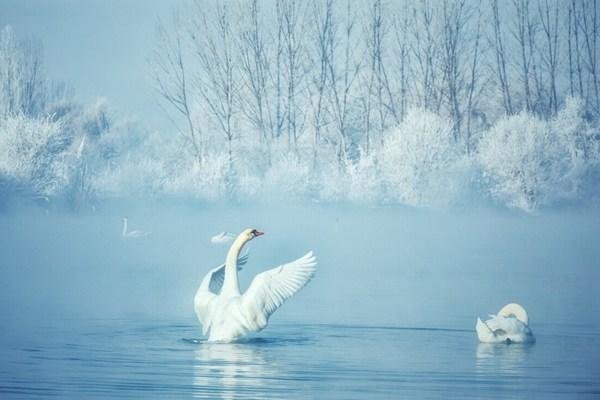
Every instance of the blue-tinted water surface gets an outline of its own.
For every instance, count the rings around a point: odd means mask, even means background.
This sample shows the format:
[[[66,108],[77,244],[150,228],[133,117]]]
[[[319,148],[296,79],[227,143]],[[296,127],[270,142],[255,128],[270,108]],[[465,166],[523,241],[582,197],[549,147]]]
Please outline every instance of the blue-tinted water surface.
[[[260,336],[235,344],[208,343],[200,337],[196,324],[122,320],[82,321],[65,320],[33,331],[27,340],[11,337],[9,330],[3,327],[0,372],[0,391],[2,399],[67,398],[198,398],[247,399],[316,398],[324,399],[375,398],[539,398],[591,398],[599,396],[600,335],[581,326],[566,333],[551,325],[537,327],[538,339],[536,345],[479,345],[472,330],[371,327],[332,325],[274,324]]]
[[[116,204],[114,209],[79,215],[31,210],[0,215],[0,399],[168,398],[249,399],[313,398],[318,399],[460,398],[493,399],[600,398],[600,245],[600,212],[571,211],[539,216],[487,211],[450,213],[404,209],[375,209],[316,206],[278,209],[274,207],[152,207],[140,209]],[[315,279],[275,313],[267,329],[252,338],[237,344],[209,344],[203,339],[191,305],[196,287],[208,269],[221,263],[228,247],[210,245],[209,237],[221,231],[238,231],[248,226],[259,228],[267,233],[251,243],[250,260],[240,273],[242,291],[256,273],[314,250],[319,262]],[[526,306],[537,342],[532,345],[479,345],[474,329],[477,316],[485,317],[513,300]],[[138,241],[124,241],[121,236],[121,216],[128,215],[132,228],[153,231],[151,235]]]

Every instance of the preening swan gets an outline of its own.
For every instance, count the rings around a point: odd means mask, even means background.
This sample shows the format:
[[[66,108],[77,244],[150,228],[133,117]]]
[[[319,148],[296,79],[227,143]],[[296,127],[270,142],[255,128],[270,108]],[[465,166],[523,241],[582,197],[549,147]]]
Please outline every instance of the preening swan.
[[[140,230],[135,230],[129,231],[128,228],[128,220],[125,216],[122,220],[123,220],[122,235],[123,238],[136,238],[146,236],[150,234],[150,232],[148,232]]]
[[[230,342],[243,337],[250,332],[258,332],[266,327],[269,317],[288,299],[308,283],[313,276],[316,269],[316,259],[311,252],[294,261],[263,272],[255,276],[252,282],[244,294],[240,293],[237,273],[239,261],[238,256],[243,246],[249,241],[263,234],[255,229],[246,229],[236,238],[227,254],[225,264],[211,270],[203,279],[194,298],[194,308],[203,329],[203,334],[208,335],[208,341]]]
[[[476,329],[479,340],[485,343],[534,343],[535,339],[529,325],[529,321],[527,312],[521,305],[514,303],[510,303],[502,308],[497,315],[490,315],[490,319],[484,322],[479,317],[477,321]]]
[[[211,243],[216,244],[223,244],[227,243],[231,241],[235,238],[235,235],[231,233],[227,232],[222,232],[218,234],[211,237]]]

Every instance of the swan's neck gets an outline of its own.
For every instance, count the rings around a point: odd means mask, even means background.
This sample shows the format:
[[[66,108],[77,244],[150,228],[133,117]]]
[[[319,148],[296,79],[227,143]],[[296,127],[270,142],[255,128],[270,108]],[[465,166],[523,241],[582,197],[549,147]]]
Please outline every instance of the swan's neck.
[[[123,224],[122,235],[125,236],[126,236],[127,232],[127,219],[123,219]]]
[[[234,242],[228,251],[225,264],[225,274],[224,281],[221,293],[239,295],[239,287],[237,271],[237,261],[241,250],[247,241],[246,237],[239,236]]]

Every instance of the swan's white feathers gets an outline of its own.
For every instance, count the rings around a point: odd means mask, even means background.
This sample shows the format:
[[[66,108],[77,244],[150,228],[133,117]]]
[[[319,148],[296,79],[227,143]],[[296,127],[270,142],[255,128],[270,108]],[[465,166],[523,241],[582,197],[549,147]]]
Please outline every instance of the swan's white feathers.
[[[128,220],[125,216],[123,219],[122,236],[125,239],[134,239],[147,236],[150,235],[151,232],[144,231],[140,230],[128,230]]]
[[[246,314],[248,321],[259,330],[264,328],[270,316],[275,311],[288,299],[309,282],[313,276],[316,270],[316,259],[311,250],[311,252],[296,260],[258,274],[242,297],[242,307]]]
[[[215,294],[219,294],[223,285],[225,274],[225,265],[224,263],[219,266],[213,269],[212,272],[209,284],[209,290]],[[239,272],[242,268],[241,266],[246,264],[248,259],[248,253],[245,253],[244,255],[238,258],[237,263],[237,269]]]
[[[202,325],[203,330],[203,334],[207,334],[211,325],[210,316],[212,314],[211,310],[213,301],[217,296],[221,290],[224,281],[225,271],[225,264],[221,264],[208,272],[205,276],[194,298],[194,308],[198,318]],[[249,254],[247,251],[244,255],[238,258],[237,267],[238,271],[242,269],[241,266],[247,263]]]
[[[250,332],[257,332],[266,327],[270,315],[299,290],[310,281],[316,271],[316,259],[312,252],[294,261],[261,273],[256,276],[244,294],[240,294],[236,267],[246,262],[246,256],[238,257],[240,251],[247,242],[263,234],[255,229],[248,228],[238,235],[228,251],[225,264],[211,270],[204,278],[196,294],[194,301],[195,311],[202,325],[203,334],[208,335],[208,340],[212,342],[229,342],[237,340]]]
[[[152,233],[148,231],[132,230],[134,231],[126,232],[128,233],[124,236],[131,238],[135,238],[147,236],[151,234]]]
[[[533,334],[528,324],[528,317],[524,308],[518,304],[512,303],[503,308],[495,315],[490,315],[490,319],[484,322],[478,318],[476,326],[477,335],[481,342],[492,343],[531,343],[535,341]]]
[[[216,244],[224,244],[231,241],[235,238],[235,235],[231,233],[227,232],[220,232],[220,233],[211,237],[211,243]]]
[[[528,325],[529,321],[528,315],[526,310],[519,304],[515,303],[509,303],[502,308],[498,313],[499,316],[510,317],[512,316],[526,325]]]

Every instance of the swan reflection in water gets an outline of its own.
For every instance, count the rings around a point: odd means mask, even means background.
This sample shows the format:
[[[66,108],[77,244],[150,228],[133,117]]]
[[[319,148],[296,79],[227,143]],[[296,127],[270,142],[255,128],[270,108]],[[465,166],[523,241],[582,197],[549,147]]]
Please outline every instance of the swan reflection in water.
[[[534,347],[532,344],[513,344],[479,343],[476,352],[476,365],[478,373],[486,374],[490,373],[495,374],[499,372],[510,374],[519,374],[526,369],[526,362],[529,355]]]
[[[194,398],[219,398],[223,399],[254,398],[266,398],[270,391],[265,380],[274,375],[273,367],[267,363],[263,353],[257,344],[248,341],[243,343],[216,343],[202,342],[195,353],[194,376]]]

